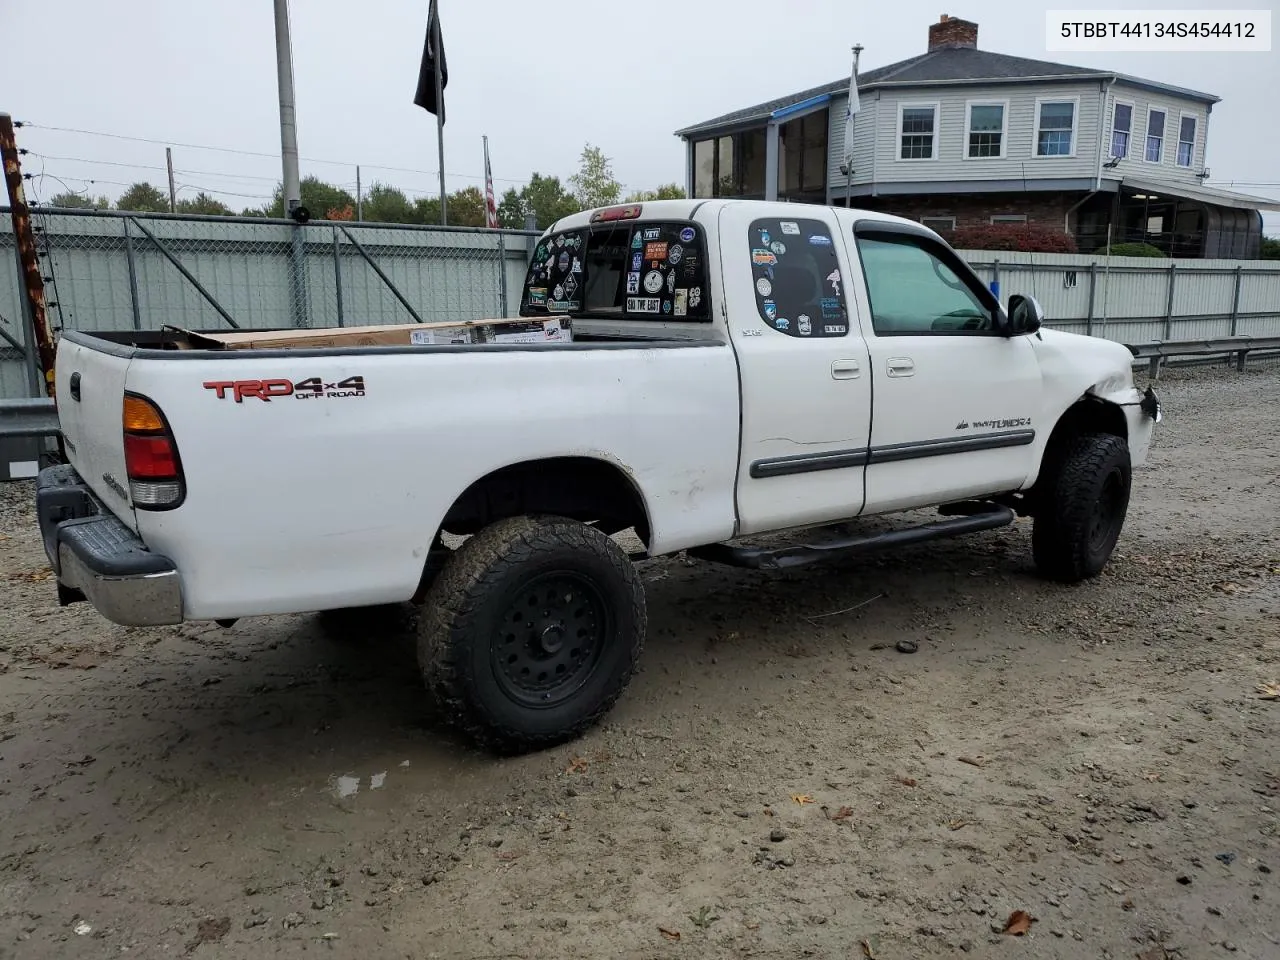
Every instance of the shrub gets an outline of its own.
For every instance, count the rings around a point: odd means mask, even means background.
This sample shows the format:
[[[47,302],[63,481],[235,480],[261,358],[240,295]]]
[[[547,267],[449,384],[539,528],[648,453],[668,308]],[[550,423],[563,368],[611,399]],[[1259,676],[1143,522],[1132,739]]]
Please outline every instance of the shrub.
[[[1150,244],[1143,242],[1125,242],[1111,245],[1110,252],[1112,256],[1163,258],[1167,256],[1162,250]],[[1105,244],[1098,252],[1106,253]]]
[[[974,250],[1001,250],[1027,252],[1076,253],[1077,247],[1073,236],[1039,224],[986,224],[957,228],[948,239],[955,248]]]

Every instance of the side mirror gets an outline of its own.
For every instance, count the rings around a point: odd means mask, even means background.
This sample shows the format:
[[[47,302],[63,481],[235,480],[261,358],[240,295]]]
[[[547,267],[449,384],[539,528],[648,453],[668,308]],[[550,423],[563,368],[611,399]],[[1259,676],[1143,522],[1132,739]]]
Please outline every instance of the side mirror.
[[[1036,332],[1041,328],[1044,318],[1042,308],[1034,297],[1026,295],[1016,294],[1010,296],[1008,308],[1009,328],[1009,336],[1025,336]]]

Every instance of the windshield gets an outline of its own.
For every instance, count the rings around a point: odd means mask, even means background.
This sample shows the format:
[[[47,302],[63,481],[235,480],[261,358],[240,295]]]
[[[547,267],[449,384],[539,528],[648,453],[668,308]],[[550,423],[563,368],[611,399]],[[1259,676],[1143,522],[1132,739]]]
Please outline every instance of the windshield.
[[[662,222],[610,223],[556,233],[541,240],[535,250],[522,292],[520,316],[563,314],[612,318],[707,321],[711,317],[706,279],[705,240],[701,228],[685,221]]]

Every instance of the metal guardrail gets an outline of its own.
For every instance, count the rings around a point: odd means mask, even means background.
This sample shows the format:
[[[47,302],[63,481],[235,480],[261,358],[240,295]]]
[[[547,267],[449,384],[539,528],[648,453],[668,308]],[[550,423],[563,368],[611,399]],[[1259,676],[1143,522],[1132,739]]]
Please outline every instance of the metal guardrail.
[[[17,399],[0,400],[0,438],[36,437],[55,436],[60,433],[57,413],[54,402],[51,398],[21,398]]]
[[[1157,341],[1140,344],[1126,344],[1136,362],[1148,360],[1150,377],[1157,379],[1165,361],[1175,357],[1208,357],[1224,355],[1229,359],[1234,356],[1236,371],[1243,371],[1250,353],[1280,353],[1280,337],[1265,338],[1244,336],[1185,341]],[[0,438],[57,436],[60,432],[54,400],[46,398],[24,398],[20,399],[0,400]]]
[[[1208,357],[1224,355],[1229,359],[1235,357],[1237,371],[1243,371],[1250,352],[1267,352],[1280,351],[1280,337],[1229,336],[1225,337],[1183,341],[1157,341],[1141,344],[1126,344],[1136,361],[1147,360],[1149,374],[1152,379],[1157,379],[1166,360],[1173,357]]]

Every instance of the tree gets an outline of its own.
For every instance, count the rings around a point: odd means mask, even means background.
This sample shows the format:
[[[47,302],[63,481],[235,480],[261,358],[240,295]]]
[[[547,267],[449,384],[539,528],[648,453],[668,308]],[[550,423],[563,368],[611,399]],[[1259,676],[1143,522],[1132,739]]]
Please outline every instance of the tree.
[[[418,222],[415,216],[413,205],[402,191],[392,186],[375,182],[363,201],[362,217],[366,221],[393,223],[411,223]]]
[[[535,214],[537,229],[544,229],[559,219],[581,211],[583,207],[573,195],[567,192],[558,177],[546,177],[534,172],[529,183],[520,191],[525,211]]]
[[[501,226],[510,229],[524,229],[526,219],[529,209],[522,194],[513,188],[509,188],[504,194],[498,205],[498,215]]]
[[[674,183],[670,183],[659,186],[656,190],[634,192],[626,197],[624,203],[641,203],[651,201],[674,199],[686,199],[685,189]]]
[[[71,209],[88,209],[101,210],[110,208],[110,202],[106,196],[94,197],[87,194],[79,194],[67,191],[53,196],[47,206]]]
[[[485,223],[485,206],[484,195],[478,187],[469,187],[447,195],[448,226],[462,226],[483,227]],[[441,221],[439,196],[420,196],[414,201],[412,222],[428,225],[438,225]]]
[[[486,208],[484,195],[478,187],[472,186],[450,194],[447,199],[447,213],[449,225],[483,227],[486,222]]]
[[[177,200],[176,211],[182,213],[223,216],[233,216],[233,211],[223,203],[201,190],[194,198]]]
[[[1280,238],[1264,237],[1261,242],[1260,258],[1266,260],[1280,260]]]
[[[421,196],[415,199],[413,207],[413,222],[426,225],[439,224],[441,219],[439,197]]]
[[[152,184],[144,182],[136,182],[123,193],[117,202],[116,208],[123,211],[144,212],[169,212],[168,195]]]
[[[570,178],[573,194],[581,209],[588,209],[617,203],[621,190],[621,186],[613,175],[610,159],[606,157],[601,149],[587,142],[581,155],[579,172]]]
[[[300,183],[301,202],[315,218],[324,217],[329,209],[340,209],[348,204],[355,205],[354,197],[344,189],[327,183],[314,176],[306,176]],[[282,184],[277,184],[271,204],[264,209],[268,216],[281,218],[286,215]]]

